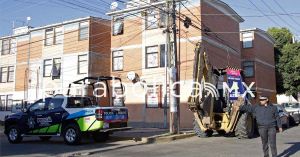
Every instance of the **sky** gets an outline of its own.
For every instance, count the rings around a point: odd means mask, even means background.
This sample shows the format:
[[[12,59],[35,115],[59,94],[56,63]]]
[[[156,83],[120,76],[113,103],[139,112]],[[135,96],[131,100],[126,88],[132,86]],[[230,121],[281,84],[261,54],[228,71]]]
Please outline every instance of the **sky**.
[[[0,0],[0,36],[10,35],[12,32],[13,23],[15,23],[15,27],[26,25],[26,17],[30,16],[31,18],[29,25],[36,27],[64,21],[87,16],[93,16],[109,18],[103,14],[110,11],[110,4],[115,0]],[[245,19],[245,22],[241,23],[240,27],[241,29],[250,28],[260,28],[266,30],[270,27],[285,27],[291,30],[298,40],[300,37],[300,0],[222,0],[230,6],[241,16]]]

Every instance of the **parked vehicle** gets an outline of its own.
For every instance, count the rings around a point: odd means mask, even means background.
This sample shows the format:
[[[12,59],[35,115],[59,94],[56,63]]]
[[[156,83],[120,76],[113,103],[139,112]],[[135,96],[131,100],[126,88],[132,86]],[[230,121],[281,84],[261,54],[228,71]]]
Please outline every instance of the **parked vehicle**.
[[[286,128],[289,128],[290,124],[289,119],[289,113],[284,109],[286,108],[282,108],[284,107],[278,104],[273,104],[277,106],[278,113],[281,121],[282,126]]]
[[[283,103],[282,105],[289,114],[290,122],[290,124],[295,125],[295,124],[299,124],[300,122],[300,104],[298,103]]]
[[[17,143],[21,142],[23,137],[28,136],[38,136],[42,140],[48,140],[54,136],[62,136],[66,144],[74,145],[80,143],[83,134],[91,134],[95,141],[105,141],[108,137],[110,132],[131,129],[127,127],[128,115],[128,109],[125,107],[114,107],[107,105],[110,107],[101,107],[89,97],[85,96],[70,96],[58,95],[51,98],[41,99],[37,101],[21,112],[11,115],[5,118],[5,129],[4,133],[7,135],[9,143]],[[105,81],[111,80],[111,77],[89,77],[72,83],[91,82],[86,79]]]

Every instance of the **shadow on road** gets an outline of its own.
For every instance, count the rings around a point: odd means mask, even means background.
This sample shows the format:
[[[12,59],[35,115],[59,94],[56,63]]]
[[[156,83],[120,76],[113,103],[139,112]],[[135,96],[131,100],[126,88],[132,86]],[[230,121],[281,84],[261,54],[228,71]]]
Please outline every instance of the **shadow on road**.
[[[124,145],[119,143],[115,142],[116,140],[113,139],[106,142],[101,143],[97,143],[90,139],[83,139],[82,143],[79,145],[74,146],[66,145],[62,139],[60,138],[54,138],[49,141],[41,141],[37,138],[25,138],[22,143],[18,144],[11,144],[9,143],[1,137],[0,146],[1,146],[0,151],[0,156],[14,156],[18,155],[39,156],[56,156],[65,154],[76,154],[76,152],[91,152],[92,154],[115,149],[119,149],[124,147]],[[125,146],[128,147],[135,146],[141,144],[139,143],[133,143]]]
[[[286,144],[290,144],[291,146],[285,150],[280,154],[279,153],[278,157],[288,157],[298,152],[299,150],[300,152],[300,142],[294,142],[290,143],[284,143]]]

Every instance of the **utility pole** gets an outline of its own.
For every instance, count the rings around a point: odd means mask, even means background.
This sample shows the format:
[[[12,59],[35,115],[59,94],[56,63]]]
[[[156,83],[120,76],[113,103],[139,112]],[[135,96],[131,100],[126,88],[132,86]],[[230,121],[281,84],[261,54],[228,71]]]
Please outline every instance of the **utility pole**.
[[[178,86],[173,84],[178,82],[178,78],[177,57],[177,37],[176,18],[176,4],[175,0],[172,0],[172,10],[170,7],[170,0],[167,0],[167,4],[168,12],[171,11],[172,19],[172,24],[169,23],[171,23],[169,19],[170,14],[168,14],[167,33],[169,33],[167,37],[168,43],[168,51],[170,58],[169,70],[170,74],[170,84],[169,82],[170,94],[171,98],[170,99],[170,133],[173,134],[179,133],[178,108],[178,100],[175,95],[178,95]],[[173,37],[173,52],[170,52],[170,47],[172,43],[171,42],[169,37],[170,33],[170,29],[169,31],[170,26],[172,27]]]
[[[29,95],[29,86],[31,81],[30,76],[31,78],[30,73],[31,73],[30,68],[30,56],[31,40],[31,33],[30,29],[29,22],[31,19],[31,17],[27,17],[27,21],[28,35],[28,46],[27,61],[27,78],[26,82],[27,86],[26,91],[26,100],[28,103]]]

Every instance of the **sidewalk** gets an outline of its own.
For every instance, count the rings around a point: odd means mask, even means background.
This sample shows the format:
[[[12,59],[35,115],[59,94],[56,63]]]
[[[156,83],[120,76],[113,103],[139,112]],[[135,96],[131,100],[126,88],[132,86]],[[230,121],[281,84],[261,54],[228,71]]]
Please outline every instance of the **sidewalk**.
[[[186,129],[178,134],[173,135],[169,134],[169,129],[151,128],[135,128],[126,131],[114,132],[111,136],[112,139],[121,140],[128,140],[141,141],[144,143],[151,143],[166,142],[175,140],[185,138],[191,137],[195,135],[194,132]]]

